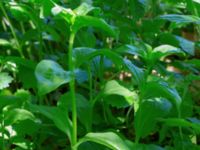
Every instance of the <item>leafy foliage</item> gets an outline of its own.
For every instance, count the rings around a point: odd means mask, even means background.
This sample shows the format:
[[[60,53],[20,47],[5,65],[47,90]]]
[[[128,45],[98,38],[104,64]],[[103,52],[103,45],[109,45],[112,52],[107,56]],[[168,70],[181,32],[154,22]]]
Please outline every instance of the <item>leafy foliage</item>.
[[[47,150],[51,149],[56,150],[83,150],[87,149],[104,150],[112,149],[117,150],[174,150],[199,149],[200,120],[198,119],[200,114],[199,94],[200,86],[199,78],[200,68],[199,54],[200,24],[200,4],[198,0],[128,0],[106,1],[96,0],[21,0],[15,1],[1,0],[0,5],[0,88],[0,149],[4,150],[11,149],[19,149],[32,150],[36,149]]]

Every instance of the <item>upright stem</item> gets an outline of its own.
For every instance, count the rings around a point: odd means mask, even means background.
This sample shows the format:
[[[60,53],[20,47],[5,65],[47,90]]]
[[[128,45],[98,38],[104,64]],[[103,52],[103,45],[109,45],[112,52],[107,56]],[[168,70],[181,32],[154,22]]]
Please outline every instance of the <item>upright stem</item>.
[[[4,113],[2,113],[2,120],[1,124],[2,132],[2,150],[3,150],[7,149],[5,147],[5,137],[4,136],[5,132],[4,119]]]
[[[22,52],[22,49],[16,34],[13,26],[4,8],[2,2],[0,2],[0,8],[3,13],[3,14],[6,18],[9,23],[11,32],[17,44],[17,49],[21,57],[24,58],[24,56]]]
[[[75,145],[76,145],[77,141],[77,113],[76,106],[75,89],[75,77],[74,73],[75,67],[73,59],[72,51],[73,49],[74,40],[75,36],[75,32],[72,31],[70,35],[69,42],[69,55],[68,60],[69,66],[69,70],[71,73],[71,79],[69,85],[70,83],[70,91],[72,106],[72,122],[73,126],[72,137],[72,141],[71,141],[72,143],[71,148],[72,146],[72,150],[76,150],[77,149]]]
[[[89,81],[89,96],[90,110],[89,117],[90,119],[89,124],[87,128],[87,130],[89,133],[92,129],[92,121],[93,113],[92,115],[93,111],[93,107],[92,103],[93,99],[93,88],[92,90],[93,85],[92,80],[92,75],[91,68],[89,65],[88,69]]]

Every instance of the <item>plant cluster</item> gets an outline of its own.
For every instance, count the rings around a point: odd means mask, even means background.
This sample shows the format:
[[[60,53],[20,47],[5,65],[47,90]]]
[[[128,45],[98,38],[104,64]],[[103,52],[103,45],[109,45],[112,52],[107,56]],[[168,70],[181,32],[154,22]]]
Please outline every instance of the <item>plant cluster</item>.
[[[0,109],[0,145],[2,150],[85,150],[189,150],[199,150],[200,136],[200,105],[199,101],[200,79],[199,73],[200,69],[199,51],[200,27],[200,0],[105,0],[0,0],[0,7]]]

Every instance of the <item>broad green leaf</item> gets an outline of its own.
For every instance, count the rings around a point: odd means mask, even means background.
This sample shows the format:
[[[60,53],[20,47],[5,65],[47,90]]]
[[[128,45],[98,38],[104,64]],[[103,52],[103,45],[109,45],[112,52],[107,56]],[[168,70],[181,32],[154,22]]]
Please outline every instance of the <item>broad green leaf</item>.
[[[4,108],[2,107],[8,106],[6,105],[18,106],[22,106],[23,103],[28,101],[31,100],[31,96],[29,92],[22,89],[18,89],[15,93],[16,94],[10,95],[12,94],[1,94],[0,97],[0,110]]]
[[[128,146],[121,137],[116,134],[117,133],[109,132],[105,132],[103,133],[89,133],[84,136],[86,137],[84,137],[78,142],[76,146],[80,145],[81,143],[89,141],[97,143],[105,146],[113,150],[130,150]]]
[[[14,108],[16,109],[9,110],[4,112],[5,118],[5,125],[11,125],[18,122],[29,119],[30,120],[31,120],[35,121],[36,119],[34,115],[33,116],[32,112],[28,111],[29,110]]]
[[[73,12],[77,15],[86,15],[91,11],[94,9],[96,9],[90,5],[86,3],[82,3],[80,6],[73,10]]]
[[[22,150],[33,149],[33,142],[30,141],[22,137],[17,137],[19,138],[15,138],[12,140],[12,144],[18,147],[15,149],[20,150],[18,149]]]
[[[162,19],[163,19],[167,20],[171,22],[174,22],[178,24],[187,24],[189,23],[200,24],[200,18],[196,16],[189,15],[185,15],[171,14],[166,14],[168,15],[163,15],[159,17]]]
[[[145,51],[135,46],[131,45],[124,45],[120,47],[115,50],[120,53],[125,53],[135,55],[142,57],[146,56],[145,55]]]
[[[137,84],[142,86],[143,82],[144,84],[145,78],[144,71],[140,68],[134,65],[130,60],[126,59],[124,59],[124,63],[125,65],[133,75],[137,83]]]
[[[91,129],[90,128],[90,126],[92,122],[91,113],[90,115],[91,110],[91,106],[89,102],[83,95],[76,93],[76,97],[77,107],[77,115],[80,122],[84,125],[87,130]],[[71,97],[69,92],[61,96],[57,104],[58,107],[62,109],[67,111],[71,111],[72,106],[71,101]]]
[[[194,56],[195,52],[195,43],[186,39],[179,36],[175,36],[176,40],[178,41],[181,48],[187,53],[193,56]]]
[[[122,108],[120,107],[125,107],[129,106],[133,104],[135,100],[139,99],[138,98],[137,94],[135,92],[131,91],[118,83],[117,81],[113,80],[107,82],[104,88],[104,92],[103,93],[105,97],[105,101],[109,104],[115,107]]]
[[[104,149],[109,150],[103,145],[101,145],[97,143],[91,142],[84,142],[86,143],[82,143],[78,148],[78,150],[88,150],[92,149],[97,150],[106,150]]]
[[[10,9],[11,13],[14,17],[16,19],[19,21],[28,21],[30,17],[30,13],[27,11],[25,7],[18,5],[20,4],[15,3],[11,2],[13,3],[10,3]]]
[[[163,98],[153,98],[155,99],[151,99],[143,100],[139,106],[139,108],[136,113],[135,118],[135,122],[134,126],[135,126],[136,137],[136,141],[139,141],[140,138],[148,135],[154,130],[157,120],[155,119],[160,118],[166,116],[169,112],[172,106],[170,102],[167,100]]]
[[[181,118],[169,118],[165,119],[161,119],[158,121],[164,122],[167,126],[178,127],[186,127],[191,128],[198,133],[200,133],[200,124],[198,123],[191,122]]]
[[[169,86],[166,82],[160,81],[150,81],[152,82],[147,82],[147,84],[145,86],[144,96],[145,98],[162,97],[166,98],[172,101],[179,110],[182,101],[181,96],[180,98],[179,94],[175,88],[173,88],[169,87]]]
[[[87,58],[88,56],[89,55],[98,50],[92,48],[86,47],[81,47],[79,48],[74,48],[73,51],[73,57],[75,58],[75,62],[77,66],[79,66],[85,62],[88,62]]]
[[[87,53],[86,49],[87,50],[86,48],[79,48],[81,49],[76,49],[74,50],[78,52],[75,52],[76,57],[78,57],[75,59],[81,58],[82,55],[82,59],[77,60],[77,65],[78,67],[82,64],[89,61],[98,56],[104,56],[111,60],[116,66],[117,68],[121,68],[121,67],[123,64],[123,60],[121,56],[114,52],[108,49],[102,49],[98,50],[92,49],[89,48]]]
[[[2,45],[2,47],[4,46],[9,47],[7,46],[11,46],[11,44],[8,40],[0,38],[0,48]]]
[[[0,110],[4,109],[2,108],[8,105],[14,105],[19,101],[21,100],[17,97],[12,95],[0,95]]]
[[[30,105],[30,109],[34,112],[36,113],[40,113],[48,118],[53,121],[56,127],[67,135],[71,141],[72,129],[72,124],[69,118],[68,117],[68,113],[67,111],[63,111],[63,110],[57,107],[44,106]]]
[[[35,74],[38,82],[38,87],[39,93],[40,95],[44,95],[56,89],[60,86],[66,83],[70,82],[71,76],[72,74],[68,71],[63,70],[61,66],[57,63],[51,60],[42,60],[37,66],[35,70]],[[77,69],[73,72],[75,73],[75,77],[78,83],[80,84],[85,81],[89,79],[88,78],[86,71],[79,69]]]
[[[39,94],[42,95],[46,94],[56,89],[57,88],[61,85],[69,82],[70,80],[70,73],[63,70],[61,66],[55,62],[50,60],[42,60],[37,66],[35,72],[36,77],[38,82],[38,86]]]
[[[193,1],[200,4],[200,0],[191,0]]]
[[[126,142],[129,146],[129,149],[132,150],[165,150],[161,147],[153,144],[140,144],[134,143],[128,140],[126,140]]]
[[[72,27],[72,30],[76,32],[82,28],[85,27],[94,27],[102,30],[106,32],[111,36],[116,37],[118,36],[118,32],[117,32],[116,28],[115,28],[112,26],[108,24],[102,19],[90,16],[76,16],[75,19],[74,23]]]
[[[152,53],[153,57],[158,59],[164,57],[166,57],[170,55],[184,55],[183,51],[180,51],[182,50],[178,48],[170,45],[163,45],[159,46],[155,48],[154,48]]]
[[[9,85],[13,80],[13,79],[8,73],[4,72],[0,72],[0,90],[4,89],[5,88],[9,87]]]
[[[75,69],[74,73],[75,71],[75,77],[78,84],[80,84],[88,80],[88,75],[86,71],[79,69]]]
[[[11,56],[13,57],[6,57],[5,60],[7,62],[12,62],[14,66],[15,65],[16,65],[16,69],[18,70],[17,74],[18,72],[19,79],[22,83],[24,88],[26,89],[30,89],[31,88],[36,89],[36,79],[34,73],[36,65],[36,62],[26,59],[24,59],[19,57],[15,57]]]
[[[62,18],[66,21],[71,24],[72,22],[71,18],[72,19],[75,15],[74,12],[70,9],[69,8],[67,9],[63,7],[56,4],[54,4],[54,6],[51,10],[51,11],[54,16]]]

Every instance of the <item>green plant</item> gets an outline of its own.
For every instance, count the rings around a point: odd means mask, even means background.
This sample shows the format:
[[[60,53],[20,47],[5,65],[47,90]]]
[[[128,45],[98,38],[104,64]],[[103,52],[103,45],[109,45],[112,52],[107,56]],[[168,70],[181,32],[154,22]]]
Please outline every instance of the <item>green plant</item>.
[[[175,150],[198,149],[200,128],[199,119],[200,109],[198,100],[199,94],[199,42],[200,4],[197,0],[180,0],[176,1],[166,0],[135,0],[125,1],[121,0],[115,1],[85,0],[81,1],[45,0],[16,1],[2,0],[0,4],[0,17],[2,21],[0,25],[0,105],[0,145],[2,150],[11,149],[26,149],[30,150],[41,149],[85,150],[86,149],[105,150],[109,149],[118,150],[146,149],[151,150]]]

